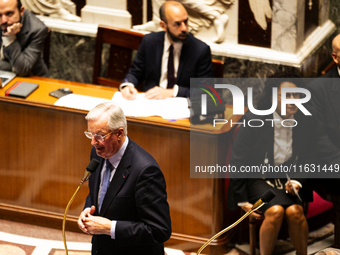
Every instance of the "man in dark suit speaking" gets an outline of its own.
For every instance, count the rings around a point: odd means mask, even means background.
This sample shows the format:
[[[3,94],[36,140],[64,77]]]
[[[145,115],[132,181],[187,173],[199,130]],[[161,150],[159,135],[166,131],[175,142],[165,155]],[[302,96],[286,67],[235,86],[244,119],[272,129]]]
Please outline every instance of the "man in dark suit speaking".
[[[134,255],[138,254],[159,255],[164,254],[164,242],[170,238],[171,232],[171,223],[164,176],[154,158],[138,145],[127,137],[127,125],[123,111],[111,101],[97,105],[86,117],[88,124],[88,130],[84,133],[90,139],[93,146],[91,153],[91,159],[96,158],[100,163],[97,170],[89,177],[89,194],[86,199],[85,208],[81,213],[78,220],[78,226],[83,232],[93,235],[92,242],[92,254],[109,255]]]
[[[44,41],[48,33],[48,28],[31,12],[24,10],[24,8],[21,4],[20,0],[0,0],[1,37],[0,66],[0,70],[11,71],[15,72],[18,76],[27,76],[31,75],[42,76],[48,76],[48,69],[42,58],[42,52],[44,44]]]
[[[213,72],[210,47],[203,42],[197,39],[188,33],[188,14],[183,5],[175,1],[167,1],[160,7],[160,27],[165,31],[145,35],[139,48],[138,53],[124,81],[120,86],[120,90],[124,98],[130,99],[134,99],[137,93],[136,87],[143,82],[143,90],[146,91],[146,98],[153,99],[161,99],[171,97],[190,97],[190,78],[213,77]]]

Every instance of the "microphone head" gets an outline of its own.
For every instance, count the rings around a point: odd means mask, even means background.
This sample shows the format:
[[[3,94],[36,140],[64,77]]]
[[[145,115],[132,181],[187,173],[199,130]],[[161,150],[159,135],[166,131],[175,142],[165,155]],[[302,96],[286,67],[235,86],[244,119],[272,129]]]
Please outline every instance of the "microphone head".
[[[261,199],[264,203],[267,203],[275,197],[277,195],[271,190],[266,191],[262,196]]]
[[[97,168],[99,164],[99,161],[97,159],[93,158],[88,165],[86,169],[86,170],[92,174]]]

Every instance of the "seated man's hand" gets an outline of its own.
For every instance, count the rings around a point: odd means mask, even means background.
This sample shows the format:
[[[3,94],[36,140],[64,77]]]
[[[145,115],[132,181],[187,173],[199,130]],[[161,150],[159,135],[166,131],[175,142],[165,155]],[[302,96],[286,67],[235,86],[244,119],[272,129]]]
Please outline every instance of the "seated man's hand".
[[[130,100],[134,100],[138,92],[136,88],[131,86],[125,86],[125,87],[121,89],[121,91],[123,98]]]
[[[7,27],[7,31],[2,34],[5,36],[10,36],[15,35],[20,32],[22,25],[20,22],[16,22],[18,23],[14,23],[13,25]]]
[[[169,97],[173,97],[174,91],[174,89],[165,89],[161,87],[157,86],[155,86],[147,91],[145,95],[145,98],[150,99],[164,99]]]

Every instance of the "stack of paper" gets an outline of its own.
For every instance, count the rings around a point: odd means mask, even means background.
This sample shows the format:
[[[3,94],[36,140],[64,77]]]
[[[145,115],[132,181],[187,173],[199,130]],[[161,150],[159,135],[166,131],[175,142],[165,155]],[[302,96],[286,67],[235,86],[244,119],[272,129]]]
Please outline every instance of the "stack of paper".
[[[96,97],[87,96],[75,94],[69,94],[62,97],[56,101],[54,105],[72,108],[91,111],[90,110],[92,109],[97,105],[103,102],[110,101],[109,99],[105,99]]]
[[[116,92],[113,97],[112,100],[113,101],[122,108],[126,116],[141,117],[156,116],[160,116],[166,119],[177,119],[190,118],[190,111],[188,106],[188,102],[187,98],[180,98],[154,99],[150,100],[144,98],[144,93],[138,93],[135,100],[128,100],[123,98],[121,92]],[[54,105],[86,110],[90,110],[100,103],[111,100],[93,97],[74,94],[70,94],[60,98]]]
[[[124,111],[125,115],[130,116],[141,117],[156,116],[160,116],[166,119],[177,119],[190,118],[190,112],[187,98],[179,98],[181,97],[162,99],[145,99],[145,93],[138,93],[135,100],[128,100],[122,97],[122,95],[120,92],[116,92],[113,97],[112,100],[118,104]]]

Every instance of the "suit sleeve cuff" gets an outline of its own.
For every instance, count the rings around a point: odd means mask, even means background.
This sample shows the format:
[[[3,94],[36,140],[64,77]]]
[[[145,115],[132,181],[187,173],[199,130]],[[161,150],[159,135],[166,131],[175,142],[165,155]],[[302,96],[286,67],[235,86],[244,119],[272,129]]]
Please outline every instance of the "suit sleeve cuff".
[[[174,89],[174,93],[173,96],[176,97],[177,97],[179,89],[179,86],[175,84],[173,88]]]
[[[111,225],[110,236],[111,234],[111,239],[115,239],[115,233],[117,221],[113,220],[112,219]]]
[[[125,86],[129,86],[134,87],[134,84],[130,82],[126,81],[122,83],[119,85],[119,90],[120,92],[122,88],[123,89]]]

